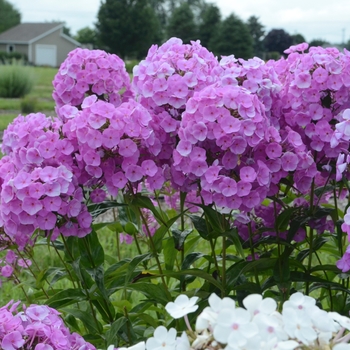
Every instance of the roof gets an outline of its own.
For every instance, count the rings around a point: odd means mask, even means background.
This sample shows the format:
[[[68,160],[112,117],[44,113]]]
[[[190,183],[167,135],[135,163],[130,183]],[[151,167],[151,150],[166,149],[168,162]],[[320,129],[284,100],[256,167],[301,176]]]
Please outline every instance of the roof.
[[[31,43],[61,28],[63,29],[64,23],[56,22],[48,22],[44,23],[22,23],[0,34],[0,42],[23,43]]]

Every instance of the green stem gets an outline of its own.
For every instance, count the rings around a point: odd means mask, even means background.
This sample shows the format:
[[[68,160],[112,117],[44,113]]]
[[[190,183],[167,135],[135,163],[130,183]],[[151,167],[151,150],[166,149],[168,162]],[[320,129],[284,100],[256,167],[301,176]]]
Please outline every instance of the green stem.
[[[148,226],[141,209],[139,207],[139,213],[142,221],[146,228],[147,233],[150,243],[151,248],[158,267],[163,286],[164,286],[166,293],[170,301],[172,299],[163,275],[163,271],[161,265],[152,236],[150,231],[149,230]]]
[[[308,274],[310,275],[311,268],[312,264],[313,242],[314,238],[314,232],[313,228],[310,227],[309,240],[309,247],[308,266]],[[314,194],[315,186],[314,179],[313,179],[311,187],[310,198],[310,216],[312,216],[314,209]],[[310,282],[308,280],[306,283],[305,291],[306,295],[309,295]]]
[[[255,260],[256,262],[255,255],[255,249],[254,251],[252,232],[251,224],[249,221],[248,225],[249,239],[250,246],[252,258],[253,263]],[[254,269],[254,274],[256,283],[260,289],[261,287],[259,279],[258,272],[255,266]]]
[[[116,233],[116,237],[117,253],[118,258],[119,262],[121,260],[120,247],[119,235],[117,231],[114,233]],[[114,207],[112,211],[113,213],[113,217],[115,222],[117,221],[116,212],[115,214],[115,209]]]
[[[30,266],[27,262],[26,260],[20,252],[19,249],[16,248],[16,251],[26,265],[26,266],[33,276],[36,281],[37,279],[37,278]],[[49,298],[49,297],[46,291],[42,286],[41,289],[45,295],[48,300]],[[33,258],[30,260],[36,261]],[[47,283],[49,282],[45,279]]]
[[[59,252],[54,243],[53,241],[53,246],[55,250],[57,255],[64,266],[68,274],[69,275],[72,282],[74,288],[76,289],[76,287],[73,276],[72,275],[69,270],[67,265],[61,256]]]
[[[224,297],[226,293],[225,294],[226,282],[226,237],[223,236],[222,239],[222,247],[223,245],[222,252],[222,286],[223,288],[222,293],[222,297]]]

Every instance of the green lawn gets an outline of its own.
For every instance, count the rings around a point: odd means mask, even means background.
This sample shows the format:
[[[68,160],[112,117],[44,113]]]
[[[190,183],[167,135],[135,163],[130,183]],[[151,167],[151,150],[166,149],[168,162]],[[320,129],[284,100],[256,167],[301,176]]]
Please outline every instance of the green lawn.
[[[32,74],[34,81],[34,89],[24,98],[29,99],[34,99],[36,102],[35,112],[42,112],[53,117],[55,115],[54,108],[55,104],[52,98],[53,87],[52,82],[58,70],[57,68],[41,67],[28,67]],[[0,130],[4,130],[11,121],[21,113],[21,99],[0,98]]]

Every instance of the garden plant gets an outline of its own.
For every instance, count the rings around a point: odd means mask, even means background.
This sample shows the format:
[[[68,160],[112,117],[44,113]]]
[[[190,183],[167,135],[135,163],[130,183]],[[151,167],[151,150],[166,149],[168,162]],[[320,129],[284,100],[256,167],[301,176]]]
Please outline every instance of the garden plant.
[[[75,49],[60,67],[52,83],[57,118],[35,113],[17,117],[4,132],[0,165],[0,193],[1,272],[3,285],[11,283],[23,292],[23,301],[10,301],[0,309],[0,345],[4,350],[23,349],[45,350],[62,349],[134,349],[138,350],[241,349],[350,349],[350,291],[349,286],[350,252],[348,235],[350,231],[349,189],[350,161],[350,51],[309,46],[305,43],[290,47],[282,58],[265,62],[257,57],[244,60],[231,55],[218,59],[197,41],[185,45],[179,38],[172,38],[160,46],[151,46],[145,59],[135,66],[131,80],[120,57],[99,50]],[[57,258],[54,266],[44,266],[36,261],[39,252],[53,251]],[[108,249],[101,238],[112,234],[115,242]]]

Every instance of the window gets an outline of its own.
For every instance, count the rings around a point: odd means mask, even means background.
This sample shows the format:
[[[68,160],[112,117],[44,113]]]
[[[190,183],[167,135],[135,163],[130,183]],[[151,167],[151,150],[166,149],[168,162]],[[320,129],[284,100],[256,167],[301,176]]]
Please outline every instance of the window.
[[[10,53],[15,51],[15,45],[13,44],[8,44],[7,47],[7,52],[9,52]]]

